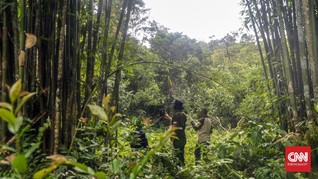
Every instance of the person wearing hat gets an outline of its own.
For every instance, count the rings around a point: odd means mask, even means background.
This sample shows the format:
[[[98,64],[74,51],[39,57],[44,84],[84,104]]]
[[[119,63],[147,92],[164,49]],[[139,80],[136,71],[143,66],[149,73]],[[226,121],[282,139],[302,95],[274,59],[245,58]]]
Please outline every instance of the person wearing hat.
[[[177,164],[180,166],[184,166],[185,162],[184,155],[184,150],[186,143],[186,136],[185,131],[187,118],[185,113],[183,111],[183,102],[180,100],[175,100],[173,105],[174,113],[173,117],[171,117],[166,113],[164,116],[164,118],[170,121],[170,125],[171,125],[178,128],[179,129],[175,130],[175,134],[172,140],[174,149],[174,154],[178,159]]]

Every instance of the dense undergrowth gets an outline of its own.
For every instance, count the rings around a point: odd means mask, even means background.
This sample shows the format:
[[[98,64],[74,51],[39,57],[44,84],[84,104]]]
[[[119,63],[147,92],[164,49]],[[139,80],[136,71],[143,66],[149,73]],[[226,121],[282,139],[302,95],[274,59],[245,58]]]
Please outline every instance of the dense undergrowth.
[[[146,118],[133,116],[129,119],[121,117],[118,113],[109,118],[109,108],[92,105],[88,105],[94,117],[79,121],[76,135],[70,148],[61,147],[59,154],[47,156],[41,148],[43,135],[50,126],[49,120],[36,130],[31,127],[33,122],[20,116],[19,111],[23,105],[34,93],[21,93],[21,84],[19,80],[10,90],[10,97],[12,104],[6,103],[1,103],[1,118],[8,123],[9,131],[15,135],[7,144],[2,144],[0,152],[0,178],[96,178],[100,179],[105,178],[205,178],[313,178],[318,176],[314,170],[310,173],[286,173],[284,166],[284,147],[292,145],[312,145],[314,158],[315,156],[317,136],[317,127],[311,127],[306,134],[288,133],[281,129],[279,125],[273,122],[240,119],[235,128],[222,128],[215,126],[211,138],[211,144],[208,149],[208,153],[199,164],[195,165],[194,152],[197,139],[197,134],[188,123],[186,130],[187,140],[185,151],[186,166],[182,167],[177,166],[172,154],[172,146],[170,139],[175,129],[156,125]],[[140,150],[134,150],[130,149],[131,135],[137,123],[143,121],[144,127],[150,147]],[[109,98],[105,97],[105,105]]]
[[[60,159],[53,159],[56,162],[61,162],[58,166],[45,175],[46,178],[92,178],[99,170],[102,174],[99,178],[129,178],[138,164],[141,170],[138,174],[138,178],[247,178],[251,177],[256,178],[305,178],[309,175],[293,174],[287,174],[284,170],[284,145],[306,144],[298,135],[288,134],[284,131],[280,129],[278,125],[270,123],[247,121],[241,121],[239,126],[233,129],[227,130],[214,130],[211,137],[211,145],[209,148],[208,154],[200,164],[195,165],[194,158],[194,151],[197,138],[195,131],[188,126],[186,130],[187,138],[187,143],[185,151],[186,166],[182,168],[177,166],[171,152],[172,146],[169,140],[164,141],[161,139],[167,135],[165,128],[156,128],[150,124],[145,126],[145,129],[149,143],[149,148],[144,150],[136,151],[131,150],[129,143],[130,134],[133,129],[132,125],[124,122],[118,128],[118,142],[111,148],[107,148],[104,144],[105,135],[102,131],[104,126],[98,122],[90,121],[81,125],[73,149],[69,152],[65,149],[61,156],[66,158]],[[1,165],[0,175],[4,178],[30,178],[37,172],[44,168],[48,169],[52,166],[52,158],[45,156],[38,147],[26,160],[26,170],[21,172],[20,166]],[[39,142],[41,138],[34,138],[30,129],[23,138],[22,153],[26,154],[32,145]],[[158,141],[162,141],[162,146],[158,146]],[[140,164],[148,157],[144,164]],[[70,165],[66,160],[74,163]],[[2,152],[1,157],[5,156]],[[64,162],[58,160],[65,160]]]

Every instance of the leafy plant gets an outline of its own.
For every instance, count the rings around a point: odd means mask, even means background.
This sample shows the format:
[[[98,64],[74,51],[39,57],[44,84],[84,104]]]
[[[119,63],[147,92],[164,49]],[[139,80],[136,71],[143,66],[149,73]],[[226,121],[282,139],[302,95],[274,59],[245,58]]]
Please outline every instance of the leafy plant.
[[[280,159],[270,159],[266,161],[266,165],[261,167],[257,168],[253,173],[255,177],[260,179],[273,178],[281,179],[286,178],[286,173],[284,169],[283,158],[278,158]]]
[[[22,85],[21,80],[19,80],[10,88],[9,86],[9,95],[10,101],[11,103],[4,102],[0,102],[0,118],[6,122],[8,123],[8,129],[9,129],[11,133],[16,134],[19,130],[23,122],[23,117],[18,115],[20,111],[23,106],[32,96],[36,94],[37,93],[31,93],[24,91],[22,91]]]
[[[152,156],[164,146],[174,134],[174,131],[179,129],[172,127],[167,131],[153,148],[149,151],[147,153],[140,162],[137,163],[132,170],[131,174],[130,175],[130,179],[135,179],[138,175],[140,171],[146,163],[150,158]]]
[[[76,162],[71,161],[69,160],[65,157],[61,155],[54,155],[46,157],[52,160],[52,161],[49,167],[42,169],[36,172],[33,176],[34,179],[41,179],[45,177],[47,175],[55,170],[62,165],[68,165],[74,167],[74,168],[76,171],[85,173],[95,177],[98,179],[103,179],[107,178],[106,174],[103,172],[96,172],[91,168],[83,164]]]
[[[5,145],[2,145],[1,150],[9,150],[14,153],[6,157],[6,160],[0,160],[5,164],[11,164],[12,168],[14,171],[13,175],[19,177],[17,178],[22,178],[26,176],[27,170],[27,159],[39,146],[39,144],[35,144],[30,148],[22,153],[21,148],[21,142],[20,140],[23,134],[29,129],[29,125],[25,126],[24,128],[20,130],[23,122],[23,117],[19,113],[22,108],[27,101],[37,93],[31,93],[22,91],[22,84],[20,79],[10,88],[9,86],[9,93],[10,103],[4,102],[0,102],[0,118],[6,122],[7,122],[9,131],[15,135],[16,139],[16,149],[9,147]]]

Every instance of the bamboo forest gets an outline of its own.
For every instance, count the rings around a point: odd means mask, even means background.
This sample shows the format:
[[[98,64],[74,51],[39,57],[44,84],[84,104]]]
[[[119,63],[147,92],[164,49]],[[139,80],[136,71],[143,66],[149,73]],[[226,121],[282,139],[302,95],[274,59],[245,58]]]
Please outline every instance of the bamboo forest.
[[[113,179],[137,178],[190,179],[248,178],[253,179],[293,179],[318,178],[318,0],[238,0],[243,27],[220,38],[211,35],[208,42],[195,39],[181,32],[176,32],[149,17],[151,9],[146,7],[144,0],[0,0],[0,179],[80,178]]]

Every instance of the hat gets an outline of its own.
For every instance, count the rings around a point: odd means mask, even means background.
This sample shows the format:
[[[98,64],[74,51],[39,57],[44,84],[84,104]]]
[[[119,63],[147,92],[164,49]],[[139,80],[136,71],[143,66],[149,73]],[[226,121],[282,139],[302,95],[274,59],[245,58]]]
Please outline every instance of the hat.
[[[176,110],[183,110],[183,102],[180,100],[176,99],[174,102],[173,108]]]

